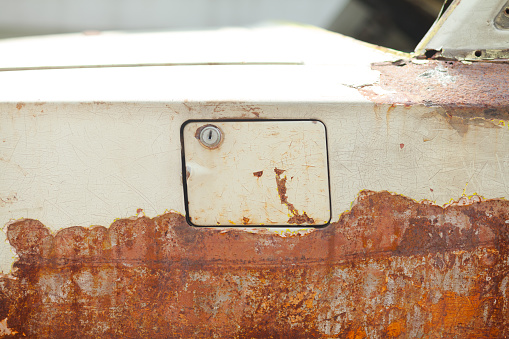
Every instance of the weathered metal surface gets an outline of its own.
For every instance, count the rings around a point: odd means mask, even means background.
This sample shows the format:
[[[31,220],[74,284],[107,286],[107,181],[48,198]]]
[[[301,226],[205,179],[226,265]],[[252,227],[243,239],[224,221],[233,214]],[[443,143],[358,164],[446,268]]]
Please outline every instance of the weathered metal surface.
[[[331,212],[326,135],[325,125],[317,120],[299,121],[276,121],[270,120],[244,121],[225,121],[215,120],[212,125],[207,121],[189,121],[182,127],[186,179],[188,216],[191,223],[198,226],[237,225],[295,225],[310,224],[319,226],[327,224],[331,217]],[[208,129],[218,128],[217,145],[210,147],[206,145],[209,141],[201,139],[201,134]]]
[[[509,160],[509,149],[505,146],[509,137],[509,129],[494,126],[494,122],[481,119],[463,119],[447,116],[442,109],[420,105],[391,107],[392,104],[376,105],[366,100],[364,105],[303,103],[295,104],[226,103],[99,103],[24,103],[0,104],[0,197],[9,203],[0,204],[0,224],[3,228],[8,222],[22,218],[38,219],[54,232],[61,228],[76,225],[108,225],[113,219],[130,217],[138,208],[142,208],[147,216],[154,217],[171,210],[185,213],[182,180],[180,129],[182,123],[191,118],[244,119],[277,117],[283,119],[319,118],[327,125],[332,214],[332,221],[351,206],[352,198],[362,189],[394,191],[417,200],[428,199],[442,205],[455,197],[477,193],[490,198],[509,197],[509,187],[506,183]],[[9,274],[14,256],[5,241],[5,232],[0,232],[0,269]],[[266,168],[259,179],[253,174],[262,168],[250,168],[245,180],[268,179],[271,184],[276,183],[274,169],[289,169],[279,165]],[[292,196],[296,190],[287,183],[288,200],[302,214],[302,208]],[[287,212],[287,206],[281,204],[276,188],[272,187],[275,204]],[[357,89],[345,88],[353,95],[361,96]]]
[[[114,37],[96,40],[70,62],[60,47],[52,51],[62,59],[34,60],[29,52],[50,41],[46,40],[10,49],[17,53],[1,65],[0,80],[0,136],[0,217],[7,233],[0,232],[0,266],[5,274],[0,277],[0,336],[45,338],[292,337],[361,337],[496,338],[509,336],[507,291],[509,203],[501,199],[483,201],[478,196],[442,207],[451,197],[478,192],[489,198],[507,197],[508,128],[500,128],[509,121],[507,98],[508,65],[476,64],[417,60],[372,64],[395,59],[395,55],[334,35],[280,33],[262,32],[259,51],[284,52],[282,57],[268,59],[251,56],[254,47],[240,49],[227,38],[221,49],[209,35],[200,36],[193,48],[211,47],[213,58],[184,48],[161,46],[161,40],[140,35],[134,40],[147,43],[138,55],[99,53]],[[178,212],[186,210],[182,183],[197,173],[181,171],[181,125],[192,118],[210,121],[265,119],[321,120],[327,126],[331,201],[317,205],[330,207],[334,222],[324,229],[293,232],[243,229],[207,229],[190,227]],[[291,186],[292,174],[287,164],[271,163],[255,168],[246,162],[245,183],[269,182],[273,205],[281,209],[286,223],[318,222],[318,217],[298,201],[310,197]],[[182,55],[171,55],[172,67],[101,67],[111,65],[156,65],[169,55],[163,51],[170,47]],[[237,207],[236,225],[258,224],[259,213],[249,214]],[[98,69],[41,70],[17,72],[12,69],[84,66]],[[275,66],[232,65],[243,62],[285,64]],[[224,65],[183,67],[178,62]],[[80,51],[58,41],[52,42],[72,53]],[[257,194],[247,198],[246,210],[251,211]],[[174,37],[185,46],[189,46],[189,35]],[[109,228],[72,226],[104,225],[119,217]],[[365,187],[359,198],[351,207],[352,196]],[[19,257],[11,270],[13,248]],[[382,190],[397,192],[420,201],[388,193]],[[289,41],[296,50],[288,50],[282,41]],[[137,209],[138,218],[124,219]],[[228,183],[232,176],[225,176],[220,183]],[[123,42],[131,50],[133,40]],[[90,54],[103,58],[90,61]],[[244,189],[236,182],[234,191]],[[203,149],[210,154],[220,149]]]
[[[395,63],[377,63],[372,65],[372,69],[381,72],[379,84],[368,85],[362,87],[358,90],[375,103],[395,105],[422,105],[430,107],[443,108],[449,117],[472,118],[483,118],[489,120],[509,120],[509,103],[507,99],[507,90],[509,86],[509,64],[485,63],[466,64],[454,61],[441,61],[435,60],[423,63],[416,63],[411,60],[401,60]],[[486,121],[477,121],[489,127],[494,125]]]
[[[422,56],[430,52],[435,52],[441,56],[458,60],[475,60],[480,61],[494,59],[508,60],[509,56],[509,30],[507,30],[507,19],[509,15],[508,2],[504,0],[493,0],[489,1],[477,0],[454,0],[441,17],[434,24],[416,48],[415,53]]]
[[[90,228],[74,227],[63,229],[53,234],[37,220],[24,219],[10,224],[7,231],[8,240],[19,256],[11,276],[0,278],[0,317],[6,318],[4,332],[14,337],[47,338],[173,338],[187,337],[286,338],[336,337],[345,338],[501,338],[509,335],[508,263],[509,259],[509,202],[502,200],[463,199],[443,207],[384,192],[362,191],[350,210],[325,229],[283,236],[266,231],[253,234],[244,230],[194,228],[187,225],[184,217],[172,212],[152,219],[145,217],[117,220],[108,228],[100,226]]]
[[[509,1],[506,1],[506,2],[496,17],[494,21],[496,27],[500,29],[509,29]]]

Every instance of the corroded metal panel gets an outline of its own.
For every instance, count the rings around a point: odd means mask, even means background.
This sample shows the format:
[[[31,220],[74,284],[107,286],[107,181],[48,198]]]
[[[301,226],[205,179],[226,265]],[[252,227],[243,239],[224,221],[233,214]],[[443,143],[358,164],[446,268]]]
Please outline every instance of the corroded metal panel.
[[[376,55],[342,37],[332,53],[305,48],[339,64],[331,66],[292,65],[262,68],[253,66],[135,67],[1,72],[0,111],[0,217],[4,232],[0,236],[0,330],[0,336],[40,338],[162,338],[199,337],[275,338],[279,337],[402,338],[501,338],[509,336],[507,285],[509,207],[507,197],[509,117],[507,101],[508,67],[503,64],[466,64],[440,60],[396,60],[393,54]],[[321,120],[328,128],[331,224],[322,229],[278,230],[243,228],[196,228],[186,222],[183,184],[187,174],[182,166],[181,125],[192,118],[218,123],[227,120]],[[306,217],[316,219],[316,214],[304,214],[288,167],[251,168],[247,174],[252,183],[269,179],[275,204],[284,211],[285,221]],[[446,203],[460,196],[459,202]]]
[[[231,225],[323,225],[329,222],[331,215],[330,207],[326,136],[324,123],[317,121],[266,121],[237,121],[189,122],[183,126],[183,138],[189,220],[192,224],[202,226]]]
[[[25,219],[10,224],[7,233],[9,241],[19,255],[11,278],[3,277],[0,285],[1,317],[7,317],[5,331],[16,337],[45,338],[97,337],[158,338],[202,337],[271,338],[287,337],[298,338],[322,337],[359,338],[441,338],[499,338],[509,336],[509,302],[507,296],[509,202],[502,200],[464,199],[444,207],[385,192],[362,191],[350,211],[325,229],[299,233],[277,234],[261,230],[256,233],[233,229],[190,228],[182,215],[169,213],[151,219],[146,217],[116,220],[110,227],[70,227],[53,234],[37,220]]]
[[[495,63],[480,63],[466,64],[458,61],[428,60],[400,60],[396,62],[372,63],[372,69],[380,72],[380,82],[363,86],[358,90],[375,103],[393,105],[404,105],[408,107],[415,105],[426,106],[446,114],[451,124],[464,129],[463,134],[468,130],[468,125],[480,125],[486,127],[493,127],[504,126],[509,118],[509,107],[507,90],[509,86],[509,68],[507,64]]]

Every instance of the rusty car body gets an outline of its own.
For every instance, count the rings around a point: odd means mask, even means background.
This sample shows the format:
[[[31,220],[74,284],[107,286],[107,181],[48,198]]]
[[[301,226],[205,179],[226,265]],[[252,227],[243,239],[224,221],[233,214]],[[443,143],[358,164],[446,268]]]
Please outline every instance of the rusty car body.
[[[3,338],[501,338],[509,336],[509,152],[509,69],[501,46],[437,46],[429,35],[414,55],[389,50],[314,28],[295,26],[260,27],[248,29],[223,29],[209,32],[109,33],[5,40],[0,43],[0,220],[2,227],[0,247],[0,332]],[[211,168],[210,162],[189,168],[189,138],[182,136],[190,121],[201,127],[223,123],[224,145],[206,151],[197,142],[192,148],[212,161],[228,140],[268,156],[264,166],[251,166],[255,160],[230,151],[218,174],[228,170],[226,178],[203,180],[194,195],[204,194],[210,206],[202,210],[188,205],[191,179]],[[322,152],[322,157],[301,160],[296,153],[277,153],[270,135],[231,132],[263,122],[275,123],[316,121],[327,127],[296,135],[293,146],[317,143],[305,156]],[[463,0],[454,2],[430,32],[435,38],[457,12],[480,5],[493,24],[506,1],[485,2]],[[267,194],[266,207],[251,213],[261,194]],[[207,185],[232,187],[223,198]],[[306,165],[294,172],[293,159]],[[319,162],[326,172],[312,172]],[[320,174],[323,186],[312,184]],[[202,224],[189,213],[205,218]],[[258,217],[271,208],[265,219]]]

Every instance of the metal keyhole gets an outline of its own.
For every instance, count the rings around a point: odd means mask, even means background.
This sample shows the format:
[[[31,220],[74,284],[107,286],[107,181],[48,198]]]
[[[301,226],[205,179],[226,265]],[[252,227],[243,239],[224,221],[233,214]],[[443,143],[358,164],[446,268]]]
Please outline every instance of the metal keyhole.
[[[203,127],[202,127],[199,133],[199,137],[200,143],[204,146],[208,148],[214,148],[218,146],[222,140],[222,134],[221,130],[217,127],[213,125],[207,125]]]

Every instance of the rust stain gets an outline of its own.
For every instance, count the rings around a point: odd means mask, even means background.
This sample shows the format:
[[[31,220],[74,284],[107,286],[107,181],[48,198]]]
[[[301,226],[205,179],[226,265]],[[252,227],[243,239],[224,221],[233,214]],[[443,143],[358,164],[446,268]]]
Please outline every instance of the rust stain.
[[[250,221],[250,219],[246,217],[243,217],[242,220],[243,225],[248,225]]]
[[[202,113],[223,114],[227,113],[233,117],[238,118],[239,112],[242,116],[242,118],[246,118],[251,119],[253,114],[258,119],[263,112],[263,108],[257,105],[249,104],[242,102],[230,101],[226,102],[220,101],[209,101],[205,102],[196,104],[197,103],[186,102],[183,104],[189,112],[196,110]]]
[[[304,211],[301,215],[293,204],[288,202],[288,198],[286,194],[287,189],[286,186],[287,176],[281,177],[281,175],[286,171],[274,167],[274,171],[276,175],[276,181],[278,193],[281,201],[281,204],[285,204],[292,215],[287,222],[290,224],[314,224],[314,219],[309,217]]]
[[[284,170],[283,170],[275,168],[274,171],[278,177],[286,171]],[[284,189],[286,194],[286,187]]]
[[[18,201],[17,194],[18,193],[11,193],[11,194],[7,196],[2,198],[0,196],[0,205],[1,207],[5,206],[9,204],[13,204]],[[0,160],[4,160],[1,158],[0,156]]]
[[[424,64],[417,64],[409,60],[396,65],[391,62],[372,64],[372,69],[381,72],[379,85],[383,91],[377,90],[372,86],[364,86],[358,89],[364,96],[378,104],[387,104],[394,108],[395,104],[408,106],[421,105],[432,107],[443,108],[448,116],[464,119],[482,118],[489,120],[509,120],[509,103],[507,99],[507,88],[509,88],[509,64],[501,63],[479,63],[465,64],[461,62],[453,61],[431,60]],[[488,124],[485,127],[496,127],[496,125]],[[483,120],[476,123],[487,124]]]
[[[503,338],[509,336],[509,201],[472,199],[442,207],[385,192],[362,191],[349,212],[328,227],[300,236],[285,237],[267,232],[255,234],[237,229],[215,229],[190,227],[181,214],[169,213],[153,218],[143,217],[117,220],[108,228],[102,226],[65,228],[53,234],[39,221],[28,219],[15,222],[7,226],[7,239],[20,258],[13,265],[12,276],[0,276],[0,318],[12,334],[3,337],[56,338],[210,338],[214,337],[253,338]]]
[[[194,135],[197,140],[200,140],[200,136],[201,132],[204,128],[210,126],[214,126],[210,124],[206,124],[206,125],[201,126],[196,130],[195,135]]]
[[[259,178],[260,177],[263,175],[263,170],[261,171],[253,172],[253,174],[254,176]]]
[[[248,108],[245,109],[249,112],[254,115],[258,118],[260,116],[261,110],[257,107],[252,107],[252,106]]]
[[[16,105],[16,107],[19,111],[20,110],[25,106],[25,103],[18,102]]]

